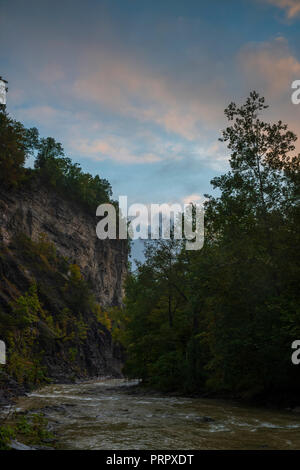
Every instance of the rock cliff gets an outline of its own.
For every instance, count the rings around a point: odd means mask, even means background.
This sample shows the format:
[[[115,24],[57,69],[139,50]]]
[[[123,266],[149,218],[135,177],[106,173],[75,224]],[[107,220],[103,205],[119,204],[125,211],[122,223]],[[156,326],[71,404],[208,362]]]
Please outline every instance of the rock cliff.
[[[36,182],[28,187],[12,192],[0,190],[0,239],[7,245],[17,233],[23,233],[29,236],[34,242],[43,232],[55,245],[57,250],[60,255],[79,265],[86,280],[91,283],[97,301],[104,306],[120,305],[122,301],[123,290],[122,286],[127,270],[127,245],[125,241],[119,240],[99,240],[96,235],[96,227],[97,219],[87,213],[79,204],[69,200],[58,194],[51,188],[46,188]]]
[[[89,302],[90,295],[87,291],[92,293],[94,299],[104,310],[112,306],[119,306],[122,302],[123,284],[127,271],[128,242],[119,240],[99,240],[96,235],[97,218],[92,216],[79,204],[50,188],[44,187],[35,179],[28,184],[22,185],[19,189],[11,191],[0,189],[0,339],[7,341],[8,351],[8,365],[0,368],[0,403],[12,394],[20,392],[38,384],[40,372],[50,379],[63,382],[86,377],[106,375],[121,376],[122,352],[119,347],[113,344],[109,329],[101,319],[101,311],[95,311]],[[57,252],[53,260],[35,251],[42,233]],[[84,281],[79,286],[87,300],[81,298],[80,292],[76,301],[76,282],[71,279],[68,270],[71,265],[78,265]],[[32,320],[32,313],[23,306],[27,303],[40,302],[41,307],[37,307],[37,318]],[[32,289],[33,281],[37,285],[37,294]],[[18,236],[25,236],[25,242],[18,241]],[[19,315],[25,315],[25,320],[20,321]],[[25,296],[25,300],[18,301]]]

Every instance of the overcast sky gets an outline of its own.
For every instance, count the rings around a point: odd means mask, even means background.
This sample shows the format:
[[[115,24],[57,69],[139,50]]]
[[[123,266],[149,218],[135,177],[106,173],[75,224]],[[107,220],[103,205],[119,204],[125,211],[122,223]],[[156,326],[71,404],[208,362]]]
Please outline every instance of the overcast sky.
[[[37,126],[42,136],[52,136],[63,144],[67,155],[79,162],[84,170],[108,178],[113,187],[114,197],[128,194],[129,202],[154,203],[189,201],[211,191],[209,180],[227,169],[227,150],[217,141],[224,124],[223,110],[230,101],[242,102],[251,90],[255,89],[265,96],[271,107],[266,116],[267,120],[283,119],[299,134],[300,107],[291,103],[291,82],[300,78],[300,0],[179,0],[71,0],[0,0],[0,74],[9,81],[8,109],[12,116],[29,126]]]

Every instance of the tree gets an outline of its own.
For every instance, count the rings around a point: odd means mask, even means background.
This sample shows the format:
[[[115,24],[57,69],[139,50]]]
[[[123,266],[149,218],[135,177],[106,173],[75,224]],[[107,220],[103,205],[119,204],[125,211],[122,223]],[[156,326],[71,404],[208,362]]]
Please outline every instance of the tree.
[[[111,187],[109,183],[106,179],[101,179],[97,174],[94,178],[90,173],[84,173],[78,163],[72,163],[71,159],[65,155],[64,150],[61,144],[55,141],[55,139],[49,137],[40,139],[37,145],[38,151],[35,162],[35,168],[43,182],[54,187],[58,190],[62,190],[70,197],[76,200],[89,209],[95,214],[96,207],[103,202],[109,202],[112,195]]]
[[[222,142],[227,142],[230,152],[230,171],[212,180],[212,185],[220,191],[220,197],[207,196],[205,207],[205,244],[201,251],[187,251],[184,245],[175,247],[174,240],[152,241],[146,252],[146,260],[129,279],[126,288],[125,317],[123,340],[128,353],[127,372],[133,376],[139,376],[147,382],[164,389],[183,389],[187,391],[220,390],[250,396],[282,396],[300,392],[300,382],[290,361],[291,343],[300,333],[299,288],[299,155],[294,155],[296,136],[280,121],[276,124],[264,123],[259,116],[267,108],[264,99],[253,91],[243,106],[230,103],[225,113],[231,123],[223,132]]]
[[[27,129],[19,122],[9,118],[4,105],[0,105],[0,180],[1,184],[7,187],[16,187],[25,177],[24,166],[26,158],[32,154],[38,139],[38,132],[36,128]]]
[[[222,191],[219,198],[210,198],[207,207],[208,229],[217,242],[216,261],[221,267],[215,274],[216,298],[213,309],[214,338],[211,342],[214,346],[212,368],[221,383],[229,388],[265,391],[291,385],[289,350],[292,337],[287,333],[286,321],[297,322],[297,307],[299,296],[294,284],[294,276],[299,276],[299,270],[295,270],[297,234],[299,206],[296,196],[299,190],[299,155],[291,156],[297,137],[280,121],[275,124],[264,123],[258,116],[266,107],[265,100],[253,91],[241,108],[231,103],[224,113],[233,124],[224,130],[222,141],[227,142],[231,153],[230,162],[231,172],[212,180],[213,187]]]

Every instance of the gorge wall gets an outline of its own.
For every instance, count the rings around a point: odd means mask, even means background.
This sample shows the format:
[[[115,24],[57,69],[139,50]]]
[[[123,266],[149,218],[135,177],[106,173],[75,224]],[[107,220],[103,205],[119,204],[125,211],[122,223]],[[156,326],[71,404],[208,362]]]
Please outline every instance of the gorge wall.
[[[113,344],[109,329],[98,320],[93,310],[78,311],[66,293],[70,287],[71,283],[67,269],[61,270],[61,264],[78,266],[95,300],[103,308],[122,305],[123,285],[127,271],[128,246],[126,240],[99,240],[96,235],[96,226],[98,219],[89,214],[81,205],[56,192],[53,188],[43,186],[35,178],[30,184],[22,185],[19,189],[8,191],[0,188],[0,338],[12,343],[8,347],[8,365],[0,367],[0,403],[16,388],[27,387],[28,377],[22,373],[22,368],[26,367],[26,357],[22,358],[22,345],[16,353],[18,338],[35,335],[35,341],[29,346],[27,363],[31,361],[31,356],[39,358],[38,363],[46,370],[45,375],[52,380],[62,382],[93,376],[120,376],[123,360],[121,348]],[[18,299],[29,291],[33,281],[37,284],[37,289],[43,312],[35,322],[26,327],[10,326],[18,320],[15,306]],[[31,253],[18,242],[18,236],[24,235],[35,243],[40,239],[41,234],[54,245],[59,259],[53,267],[48,260]],[[17,366],[11,367],[14,356]],[[72,322],[78,326],[72,332]],[[58,332],[65,327],[64,334]],[[22,378],[17,385],[18,375]],[[24,365],[17,364],[24,359]],[[78,328],[83,324],[83,332]],[[61,325],[55,329],[56,324]]]
[[[36,182],[27,187],[11,192],[0,190],[0,239],[7,245],[16,234],[21,232],[36,241],[41,233],[45,233],[49,239],[54,243],[60,255],[79,265],[86,280],[92,284],[94,293],[98,302],[102,305],[121,305],[123,290],[122,286],[127,272],[127,258],[128,254],[126,240],[99,240],[96,235],[96,227],[97,219],[89,214],[77,203],[69,200],[56,193],[52,188],[47,188]]]

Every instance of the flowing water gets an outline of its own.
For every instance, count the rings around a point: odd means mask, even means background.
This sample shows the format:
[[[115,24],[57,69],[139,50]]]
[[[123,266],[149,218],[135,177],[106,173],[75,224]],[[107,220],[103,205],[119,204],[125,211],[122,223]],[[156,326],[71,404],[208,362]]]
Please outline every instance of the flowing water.
[[[19,409],[38,409],[43,411],[57,434],[62,449],[111,449],[115,450],[130,449],[176,449],[300,449],[300,415],[289,412],[281,412],[243,406],[219,400],[211,399],[160,396],[137,391],[135,387],[137,381],[128,381],[120,379],[103,379],[72,385],[51,385],[33,393],[19,401]]]

